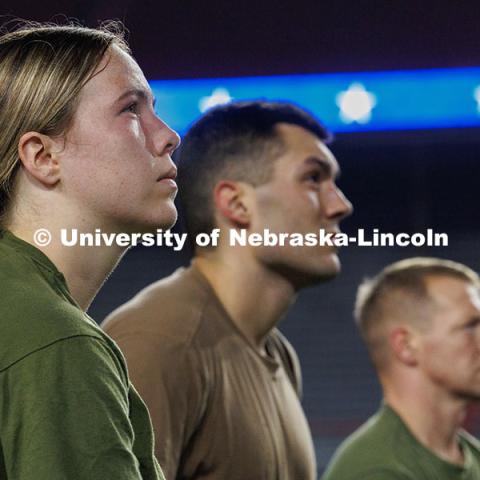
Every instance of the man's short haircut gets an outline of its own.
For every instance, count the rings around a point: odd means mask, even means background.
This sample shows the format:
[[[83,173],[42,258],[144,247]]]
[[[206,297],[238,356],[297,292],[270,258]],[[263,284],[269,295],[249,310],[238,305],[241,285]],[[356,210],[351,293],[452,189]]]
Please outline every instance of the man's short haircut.
[[[461,280],[479,287],[480,283],[479,276],[471,269],[460,263],[442,259],[423,257],[416,257],[397,262],[388,266],[373,278],[365,280],[358,288],[355,307],[355,317],[356,323],[365,342],[374,363],[379,366],[386,341],[383,332],[383,328],[388,321],[394,319],[414,323],[420,327],[428,328],[429,307],[434,306],[434,300],[428,290],[427,279],[434,277],[449,277]]]
[[[310,113],[290,103],[258,101],[248,102],[234,102],[211,109],[191,126],[177,152],[179,196],[188,234],[192,238],[201,233],[209,233],[215,226],[215,210],[213,202],[213,191],[216,184],[221,180],[242,181],[258,187],[271,179],[275,159],[282,154],[284,146],[281,135],[276,128],[280,122],[304,128],[326,143],[330,138],[330,134]]]

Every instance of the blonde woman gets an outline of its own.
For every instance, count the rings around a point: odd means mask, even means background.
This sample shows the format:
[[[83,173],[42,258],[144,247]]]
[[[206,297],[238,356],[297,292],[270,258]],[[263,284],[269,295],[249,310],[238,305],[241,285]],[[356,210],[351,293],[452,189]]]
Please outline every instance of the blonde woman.
[[[76,228],[79,232],[132,233],[171,227],[177,217],[174,205],[176,170],[169,157],[178,144],[178,136],[154,114],[152,94],[142,72],[131,56],[127,45],[120,34],[109,29],[89,29],[80,27],[29,24],[0,37],[0,387],[0,479],[30,480],[85,479],[155,479],[164,477],[153,456],[153,439],[149,415],[142,401],[130,383],[123,358],[116,346],[85,313],[95,294],[124,252],[124,248],[103,246],[87,247],[61,245],[59,231]],[[34,233],[44,228],[51,233],[51,243],[40,247],[34,245]]]

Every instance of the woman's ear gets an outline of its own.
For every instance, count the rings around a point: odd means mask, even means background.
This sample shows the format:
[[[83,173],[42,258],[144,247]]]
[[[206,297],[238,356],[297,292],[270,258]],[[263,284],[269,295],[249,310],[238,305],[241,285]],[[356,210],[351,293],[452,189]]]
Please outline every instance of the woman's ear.
[[[26,171],[42,184],[50,187],[55,185],[60,179],[60,171],[58,158],[56,154],[55,144],[49,136],[41,134],[37,132],[27,132],[20,137],[18,148],[18,154],[21,162]]]

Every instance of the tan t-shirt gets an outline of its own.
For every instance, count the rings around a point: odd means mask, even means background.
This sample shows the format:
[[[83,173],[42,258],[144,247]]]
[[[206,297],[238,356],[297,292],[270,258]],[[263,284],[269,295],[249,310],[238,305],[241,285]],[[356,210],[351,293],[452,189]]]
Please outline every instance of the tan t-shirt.
[[[143,290],[136,297],[107,318],[104,328],[118,343],[126,357],[131,379],[150,409],[156,437],[156,454],[167,479],[264,480],[310,480],[316,478],[316,467],[311,435],[298,397],[300,390],[300,372],[295,352],[278,330],[271,331],[266,344],[268,355],[262,356],[238,330],[215,295],[208,282],[195,267],[183,269]]]

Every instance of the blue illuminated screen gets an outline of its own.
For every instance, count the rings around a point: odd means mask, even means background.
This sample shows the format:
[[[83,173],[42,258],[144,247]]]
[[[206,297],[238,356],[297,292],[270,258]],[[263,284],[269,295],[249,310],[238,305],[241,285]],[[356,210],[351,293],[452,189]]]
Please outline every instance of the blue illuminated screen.
[[[182,132],[205,111],[213,106],[233,100],[259,99],[289,101],[304,107],[316,116],[333,132],[354,132],[392,130],[473,127],[480,126],[480,68],[470,68],[323,74],[293,75],[283,76],[151,81],[150,85],[156,98],[156,110],[159,116],[173,128]]]

